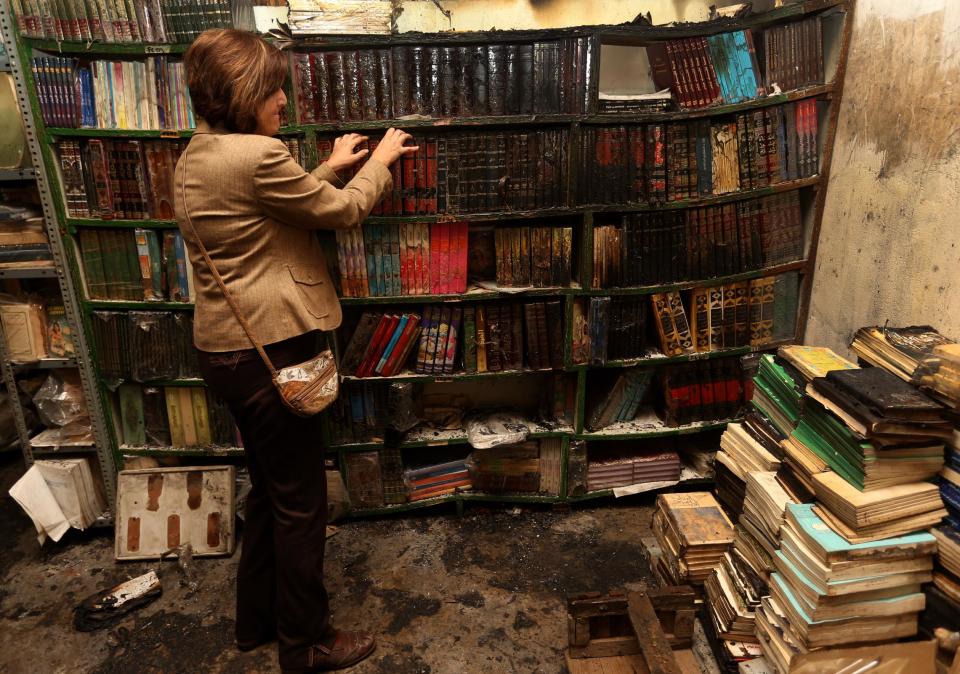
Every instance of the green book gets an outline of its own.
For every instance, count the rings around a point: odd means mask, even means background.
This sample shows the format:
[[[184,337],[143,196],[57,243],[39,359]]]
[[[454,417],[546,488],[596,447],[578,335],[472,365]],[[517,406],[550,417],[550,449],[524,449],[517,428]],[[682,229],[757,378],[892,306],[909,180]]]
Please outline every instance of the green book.
[[[79,238],[87,287],[88,296],[92,299],[105,299],[109,297],[104,271],[103,253],[100,240],[97,231],[92,229],[80,229]]]
[[[796,271],[778,275],[774,283],[773,323],[772,340],[777,341],[796,339],[796,322],[799,298],[799,275]]]
[[[144,409],[142,391],[141,386],[133,384],[123,384],[118,387],[122,437],[125,446],[141,446],[146,444]]]

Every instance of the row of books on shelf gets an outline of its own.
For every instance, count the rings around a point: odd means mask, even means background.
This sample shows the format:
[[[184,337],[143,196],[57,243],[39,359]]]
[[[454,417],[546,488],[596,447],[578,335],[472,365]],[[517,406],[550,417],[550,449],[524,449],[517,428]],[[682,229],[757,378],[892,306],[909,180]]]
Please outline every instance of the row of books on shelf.
[[[173,200],[174,170],[180,154],[186,146],[187,140],[172,140],[95,139],[65,140],[56,143],[66,210],[69,217],[79,218],[118,219],[161,219],[170,220],[174,218]],[[304,161],[304,149],[298,137],[283,137],[284,141],[291,153],[302,165]]]
[[[566,206],[567,149],[569,133],[565,127],[529,131],[493,131],[482,133],[453,132],[421,135],[415,133],[411,142],[420,148],[417,152],[407,155],[391,166],[393,190],[370,212],[375,215],[404,215],[481,212],[503,210],[531,210]],[[317,160],[323,162],[332,152],[334,136],[317,138]],[[364,141],[357,148],[373,150],[379,141]],[[364,165],[359,163],[343,174],[348,179]]]
[[[192,129],[196,124],[182,62],[170,60],[165,56],[151,56],[142,61],[130,60],[118,61],[94,60],[82,66],[76,59],[59,57],[39,57],[32,59],[31,64],[44,123],[49,127],[120,129]]]
[[[341,294],[347,297],[388,296],[436,294],[458,294],[466,291],[467,278],[468,226],[466,222],[447,222],[431,224],[421,223],[399,224],[367,224],[360,230],[338,230],[336,236]]]
[[[118,42],[184,43],[192,40],[206,29],[233,26],[231,0],[213,0],[209,2],[184,2],[180,0],[98,0],[78,3],[53,0],[13,0],[12,5],[20,34],[28,37],[60,40]]]
[[[659,89],[670,88],[678,104],[685,109],[702,109],[723,103],[734,104],[771,94],[824,83],[824,71],[822,25],[819,15],[770,28],[762,32],[763,69],[758,64],[755,36],[758,31],[744,30],[673,40],[646,46],[654,83]]]
[[[630,214],[622,216],[619,224],[597,224],[593,231],[593,265],[592,288],[602,288],[641,286],[738,274],[801,260],[803,252],[803,226],[799,192],[794,191],[733,203],[675,211]]]
[[[207,388],[198,386],[180,386],[152,387],[135,384],[121,384],[116,391],[116,409],[119,426],[118,438],[124,447],[172,447],[177,448],[200,447],[230,447],[240,445],[240,438],[230,412],[225,403]]]
[[[509,370],[563,368],[563,307],[560,299],[545,302],[484,302],[462,306],[425,306],[423,312],[391,313],[365,312],[360,318],[345,349],[340,368],[343,373],[359,377],[391,376],[400,372],[407,365],[418,374],[451,374],[462,369],[465,373],[494,372]]]
[[[587,112],[593,77],[593,64],[588,58],[590,38],[578,37],[518,44],[451,45],[447,46],[405,45],[382,49],[336,50],[291,53],[291,63],[297,112],[301,123],[390,119],[413,114],[436,117],[520,115],[562,113],[576,114]]]
[[[579,138],[581,163],[576,186],[579,203],[660,203],[694,199],[765,187],[816,175],[819,169],[817,101],[812,98],[725,117],[640,125],[594,126],[582,127]]]
[[[133,230],[82,228],[78,234],[79,250],[85,278],[88,298],[96,300],[154,301],[190,302],[194,296],[193,279],[190,262],[184,247],[182,235],[177,231],[161,231],[137,228]]]
[[[346,485],[353,508],[373,508],[419,501],[457,493],[474,491],[493,494],[511,493],[556,496],[560,494],[562,467],[562,441],[558,439],[542,439],[485,450],[474,450],[465,458],[425,465],[406,465],[401,451],[393,447],[378,451],[349,453],[344,456]]]
[[[648,357],[692,355],[728,349],[748,347],[757,348],[794,338],[799,297],[799,274],[790,272],[781,275],[692,289],[653,294],[649,297],[596,297],[575,299],[573,307],[572,359],[574,363],[604,364],[608,361]],[[649,349],[655,343],[660,350]]]
[[[193,343],[193,316],[190,312],[112,311],[93,311],[90,316],[93,337],[98,357],[97,363],[100,375],[105,381],[114,383],[122,381],[147,382],[199,377],[199,368]]]
[[[469,279],[480,283],[495,281],[497,287],[569,287],[571,283],[573,232],[571,227],[549,226],[538,227],[522,226],[499,227],[471,226],[464,222],[365,225],[362,230],[342,230],[336,232],[337,256],[341,294],[346,297],[388,296],[465,293]]]

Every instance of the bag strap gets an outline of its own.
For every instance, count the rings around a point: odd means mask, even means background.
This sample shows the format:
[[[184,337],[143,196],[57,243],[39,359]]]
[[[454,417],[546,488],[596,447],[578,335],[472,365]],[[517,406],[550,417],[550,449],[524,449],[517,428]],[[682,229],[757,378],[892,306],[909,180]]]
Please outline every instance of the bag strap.
[[[181,182],[181,199],[185,217],[192,236],[200,251],[205,261],[242,328],[251,342],[258,352],[264,363],[274,378],[277,376],[277,371],[260,342],[254,336],[251,328],[242,315],[234,299],[227,289],[223,280],[209,255],[192,222],[186,203],[186,177],[187,159],[189,148],[189,143],[182,154],[183,168]]]

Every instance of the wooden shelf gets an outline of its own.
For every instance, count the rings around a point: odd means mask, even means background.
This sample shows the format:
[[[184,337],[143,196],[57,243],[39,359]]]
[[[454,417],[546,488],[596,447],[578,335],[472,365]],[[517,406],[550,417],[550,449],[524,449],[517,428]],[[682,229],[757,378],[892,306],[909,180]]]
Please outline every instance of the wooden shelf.
[[[491,379],[507,378],[535,374],[562,374],[564,370],[546,368],[539,369],[503,370],[505,371],[470,373],[460,372],[439,375],[404,372],[393,376],[385,377],[378,376],[368,377],[358,377],[351,375],[342,375],[341,380],[345,382],[433,382],[468,381]]]
[[[407,433],[398,447],[405,449],[461,445],[468,444],[466,430],[438,430],[427,428],[417,427]],[[533,421],[528,421],[527,425],[530,431],[527,439],[533,440],[551,438],[562,438],[573,434],[574,428],[567,426],[552,426]],[[350,452],[357,452],[378,450],[383,448],[384,444],[382,439],[359,443],[331,444],[329,449]]]
[[[709,485],[714,483],[714,479],[696,473],[690,469],[686,469],[691,474],[688,478],[681,475],[681,479],[676,484],[664,487],[648,489],[637,493],[639,494],[657,494],[676,487],[681,486]],[[576,503],[601,498],[614,497],[615,493],[614,488],[597,490],[580,495],[567,497],[567,501]]]
[[[146,311],[153,310],[175,310],[192,311],[195,305],[191,302],[158,302],[136,301],[106,300],[84,300],[83,303],[86,308],[93,310],[121,310],[125,309]]]
[[[731,419],[695,422],[677,427],[669,427],[660,419],[653,420],[637,419],[627,422],[621,422],[596,432],[584,432],[575,435],[577,439],[592,441],[610,441],[677,436],[694,434],[725,429],[728,423],[739,421],[739,417]]]
[[[96,227],[97,228],[116,228],[118,229],[129,228],[178,229],[178,223],[174,220],[135,220],[117,219],[105,220],[93,218],[72,218],[68,217],[66,220],[67,227],[73,232],[78,228]]]
[[[657,285],[604,288],[597,289],[593,288],[578,291],[574,294],[586,296],[617,296],[644,295],[663,292],[684,290],[694,288],[707,287],[764,277],[777,275],[793,271],[804,270],[807,264],[807,260],[799,260],[790,263],[729,275],[696,280],[685,280]]]
[[[119,453],[131,456],[146,456],[150,457],[177,456],[225,457],[243,456],[244,450],[240,447],[172,447],[150,446],[131,446],[121,445],[118,449]]]
[[[358,306],[400,304],[417,304],[451,302],[478,300],[519,299],[535,297],[552,297],[581,294],[579,285],[569,287],[531,288],[518,291],[502,290],[491,290],[480,288],[473,288],[462,294],[444,294],[358,297],[339,297],[342,306]]]
[[[587,363],[577,364],[568,369],[574,370],[589,369],[627,368],[638,366],[653,366],[669,364],[690,362],[770,351],[779,347],[795,343],[796,339],[786,339],[759,346],[749,346],[694,353],[668,357],[658,352],[649,351],[647,356],[629,359],[609,360],[601,364]]]

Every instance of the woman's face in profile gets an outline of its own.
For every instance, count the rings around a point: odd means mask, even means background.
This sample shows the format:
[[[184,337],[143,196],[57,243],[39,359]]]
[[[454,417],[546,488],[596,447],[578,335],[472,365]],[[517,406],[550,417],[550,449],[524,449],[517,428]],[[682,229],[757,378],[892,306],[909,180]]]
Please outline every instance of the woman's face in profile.
[[[257,112],[257,124],[256,133],[261,135],[272,136],[280,130],[281,111],[286,107],[287,99],[282,89],[279,89],[263,102]]]

